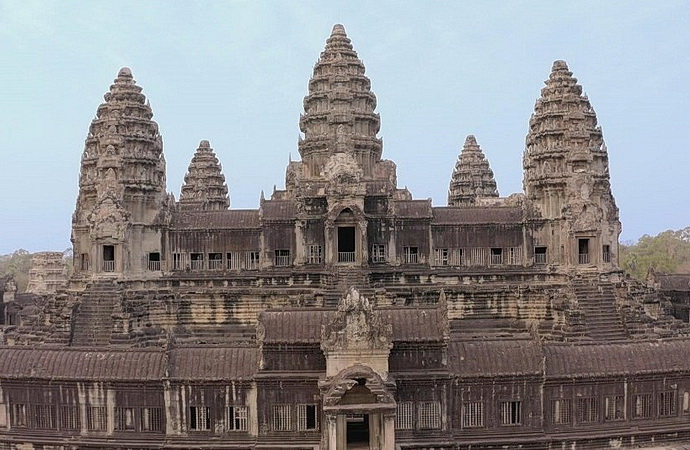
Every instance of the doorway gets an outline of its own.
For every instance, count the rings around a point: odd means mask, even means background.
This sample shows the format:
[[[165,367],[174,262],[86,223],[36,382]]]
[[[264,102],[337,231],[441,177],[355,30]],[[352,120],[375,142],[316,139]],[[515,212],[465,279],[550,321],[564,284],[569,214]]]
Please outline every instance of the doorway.
[[[115,269],[115,247],[112,245],[103,245],[103,251],[102,255],[103,259],[103,272],[113,272]]]
[[[369,414],[346,414],[346,438],[347,442],[346,447],[348,450],[361,449],[369,449],[370,436],[369,435]]]
[[[340,226],[336,229],[338,230],[338,262],[355,262],[355,226]]]
[[[589,239],[585,238],[580,238],[582,239],[578,239],[578,264],[589,264]]]

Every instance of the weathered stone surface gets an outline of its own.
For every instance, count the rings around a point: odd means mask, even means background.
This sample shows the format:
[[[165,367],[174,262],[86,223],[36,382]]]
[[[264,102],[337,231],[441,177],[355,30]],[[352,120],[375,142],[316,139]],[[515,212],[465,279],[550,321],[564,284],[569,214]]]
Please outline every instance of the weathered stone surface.
[[[493,172],[490,168],[489,163],[473,135],[469,135],[466,139],[464,145],[454,169],[451,179],[448,196],[448,206],[470,206],[476,204],[479,198],[489,198],[498,197],[498,192],[496,183]]]
[[[182,210],[227,210],[230,206],[230,201],[228,195],[228,188],[219,162],[208,141],[202,139],[192,159],[182,187],[179,203]]]

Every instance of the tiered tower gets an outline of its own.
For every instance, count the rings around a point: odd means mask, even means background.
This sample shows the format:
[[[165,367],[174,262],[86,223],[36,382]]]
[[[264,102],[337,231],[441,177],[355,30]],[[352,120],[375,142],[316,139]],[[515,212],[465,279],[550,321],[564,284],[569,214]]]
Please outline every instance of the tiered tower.
[[[598,265],[615,264],[620,226],[618,211],[610,186],[607,151],[595,113],[589,101],[564,61],[555,61],[550,76],[537,101],[527,137],[523,162],[524,168],[524,188],[527,200],[533,207],[538,218],[550,221],[551,230],[544,230],[537,245],[551,248],[550,261],[571,264]]]
[[[498,197],[499,195],[493,172],[490,167],[489,163],[473,135],[468,135],[457,161],[451,178],[448,196],[448,206],[471,206],[476,204],[478,198],[491,197]]]
[[[77,204],[73,218],[72,239],[77,270],[83,272],[120,272],[139,269],[142,251],[160,252],[160,232],[150,228],[157,218],[166,199],[165,186],[165,164],[162,140],[156,123],[151,120],[153,115],[141,88],[136,83],[129,68],[122,68],[104,98],[105,102],[100,105],[89,129],[82,158]]]
[[[182,210],[227,210],[230,206],[228,191],[221,165],[208,141],[202,139],[192,159],[187,173],[184,178],[184,184],[181,189],[180,206]]]
[[[300,128],[304,135],[299,141],[298,147],[303,164],[298,167],[294,165],[288,168],[287,184],[288,192],[295,189],[297,176],[304,181],[328,182],[335,171],[341,173],[340,167],[347,168],[352,176],[363,181],[384,178],[395,180],[395,166],[386,160],[381,166],[382,142],[377,136],[380,126],[380,116],[374,112],[377,100],[371,89],[371,82],[365,75],[365,67],[355,51],[342,25],[336,24],[313,71],[308,94],[304,99],[304,113],[300,119]]]

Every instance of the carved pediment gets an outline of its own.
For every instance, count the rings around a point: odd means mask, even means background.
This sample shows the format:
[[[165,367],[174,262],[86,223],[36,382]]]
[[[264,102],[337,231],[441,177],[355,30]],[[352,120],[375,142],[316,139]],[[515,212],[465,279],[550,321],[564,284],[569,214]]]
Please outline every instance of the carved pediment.
[[[129,215],[117,199],[110,195],[104,195],[98,202],[89,216],[88,221],[90,225],[92,238],[97,239],[109,238],[121,241],[124,240],[126,230],[129,224]]]

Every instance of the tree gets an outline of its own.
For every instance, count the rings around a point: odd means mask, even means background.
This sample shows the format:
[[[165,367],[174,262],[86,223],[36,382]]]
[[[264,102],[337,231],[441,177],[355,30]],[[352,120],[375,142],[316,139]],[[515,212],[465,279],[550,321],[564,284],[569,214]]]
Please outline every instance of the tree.
[[[29,278],[29,273],[31,265],[31,253],[23,249],[20,249],[8,255],[0,255],[0,277],[8,275],[12,275],[17,283],[18,292],[24,292],[27,286]]]
[[[680,230],[667,230],[655,236],[644,235],[635,244],[621,245],[621,266],[634,277],[641,280],[645,279],[649,269],[665,273],[690,272],[690,226]]]

